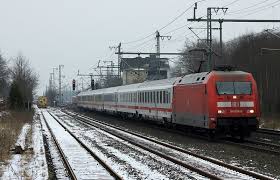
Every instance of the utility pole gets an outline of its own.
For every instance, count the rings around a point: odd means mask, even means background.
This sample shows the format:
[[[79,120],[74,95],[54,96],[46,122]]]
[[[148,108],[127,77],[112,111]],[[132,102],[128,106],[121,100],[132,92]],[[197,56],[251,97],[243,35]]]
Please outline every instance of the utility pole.
[[[55,70],[57,70],[57,67],[52,68],[53,70],[52,76],[53,74],[52,81],[53,89],[55,90],[56,89],[55,76]]]
[[[50,73],[49,84],[49,89],[52,90],[52,73]]]
[[[117,49],[118,54],[117,52],[118,56],[118,66],[117,64],[118,68],[118,73],[117,74],[120,79],[121,77],[121,71],[120,66],[122,58],[122,56],[120,52],[121,52],[121,42],[117,45],[119,46],[109,46],[110,49],[115,49],[115,52]]]
[[[120,65],[122,57],[119,53],[118,56],[118,77],[121,78],[121,74]],[[119,43],[118,48],[118,52],[121,52],[121,43]]]
[[[225,14],[228,9],[229,8],[219,7],[208,7],[207,10],[207,44],[209,48],[208,65],[208,70],[212,70],[215,65],[215,62],[212,62],[212,30],[212,11],[215,10],[213,11],[217,14],[219,10],[222,10]],[[220,22],[220,50],[222,53],[222,22]],[[194,18],[195,20],[195,17]]]
[[[59,102],[61,106],[62,102],[62,98],[61,87],[61,71],[64,66],[65,65],[59,65]]]
[[[171,39],[171,36],[161,36],[159,32],[160,31],[156,31],[156,53],[159,54],[155,57],[160,58],[160,39],[163,40],[166,38],[169,40]]]
[[[221,55],[223,54],[222,31],[222,23],[227,22],[240,22],[238,23],[245,22],[262,22],[279,23],[280,21],[280,20],[269,20],[262,19],[264,20],[254,19],[212,19],[211,14],[212,16],[212,13],[213,9],[215,13],[218,13],[219,10],[222,10],[225,14],[228,9],[228,8],[221,7],[223,8],[217,7],[211,7],[207,8],[207,17],[206,19],[200,18],[196,18],[195,16],[195,11],[194,13],[194,18],[192,19],[188,19],[188,21],[205,22],[207,23],[207,44],[209,49],[208,62],[208,70],[210,71],[213,67],[211,63],[212,63],[212,53],[213,55],[212,46],[212,22],[219,22],[220,24],[220,47]],[[194,12],[195,10],[196,12],[196,8],[194,8]]]

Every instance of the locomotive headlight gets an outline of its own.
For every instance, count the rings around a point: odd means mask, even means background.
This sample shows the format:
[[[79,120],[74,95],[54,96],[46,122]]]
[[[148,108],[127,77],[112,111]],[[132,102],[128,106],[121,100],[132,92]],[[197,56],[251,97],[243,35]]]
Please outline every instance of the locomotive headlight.
[[[250,111],[249,109],[249,113],[254,113],[254,110],[252,108]]]
[[[224,113],[224,110],[218,110],[218,114],[220,114]]]

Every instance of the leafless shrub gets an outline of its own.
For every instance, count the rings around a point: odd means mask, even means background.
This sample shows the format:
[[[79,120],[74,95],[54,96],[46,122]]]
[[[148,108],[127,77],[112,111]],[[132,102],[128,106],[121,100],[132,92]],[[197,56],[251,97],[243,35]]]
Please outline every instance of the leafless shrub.
[[[10,113],[0,117],[0,162],[4,162],[9,159],[9,157],[11,154],[10,149],[14,146],[18,136],[20,133],[22,128],[25,123],[31,123],[32,121],[33,116],[31,112],[18,112],[12,111]]]

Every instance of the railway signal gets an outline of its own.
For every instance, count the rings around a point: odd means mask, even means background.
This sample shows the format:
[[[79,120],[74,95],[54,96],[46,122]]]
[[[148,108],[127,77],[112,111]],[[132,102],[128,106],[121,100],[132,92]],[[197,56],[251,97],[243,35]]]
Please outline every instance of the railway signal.
[[[91,79],[91,89],[94,90],[95,89],[94,84],[94,79]]]
[[[72,82],[72,87],[73,91],[75,91],[76,83],[75,79],[73,79]]]

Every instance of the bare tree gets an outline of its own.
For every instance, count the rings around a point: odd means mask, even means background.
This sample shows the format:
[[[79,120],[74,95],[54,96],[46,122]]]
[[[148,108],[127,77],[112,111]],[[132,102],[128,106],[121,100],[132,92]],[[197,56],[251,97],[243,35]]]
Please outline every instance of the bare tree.
[[[6,97],[8,94],[9,78],[9,74],[7,62],[2,56],[0,53],[0,97]]]
[[[29,107],[29,106],[33,100],[33,96],[35,95],[35,90],[38,85],[38,76],[33,70],[30,65],[28,60],[23,56],[22,55],[18,55],[14,60],[14,64],[11,69],[12,88],[14,90],[10,92],[10,100],[16,100],[11,96],[15,95],[12,93],[18,94],[21,99],[17,99],[19,106],[24,105],[25,107]],[[13,104],[13,102],[10,103]],[[23,107],[18,107],[21,108]]]

